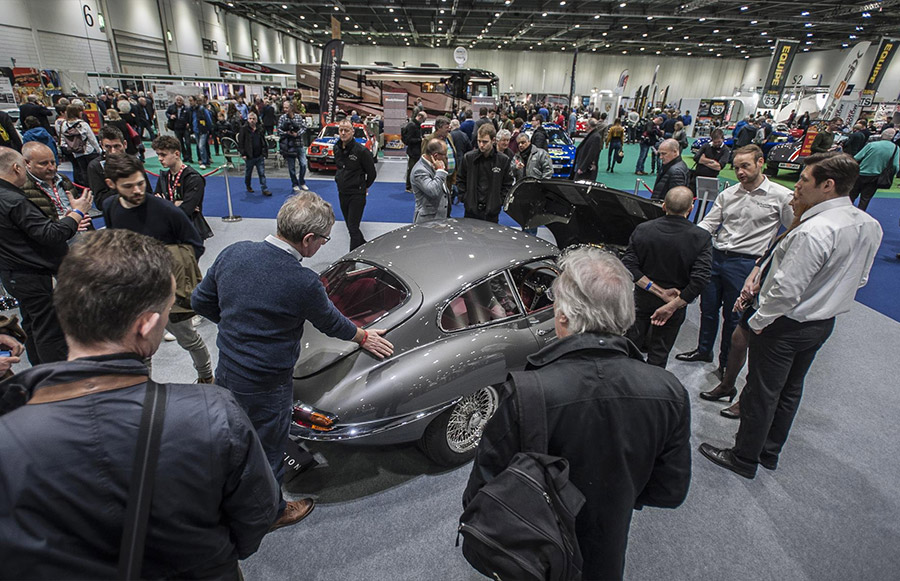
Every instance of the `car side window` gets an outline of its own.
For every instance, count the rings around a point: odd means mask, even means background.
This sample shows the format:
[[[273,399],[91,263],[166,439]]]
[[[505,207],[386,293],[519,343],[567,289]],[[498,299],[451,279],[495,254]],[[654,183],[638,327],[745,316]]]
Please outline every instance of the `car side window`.
[[[553,300],[551,286],[559,274],[551,262],[542,260],[519,266],[511,270],[512,278],[527,313],[530,314],[552,306]]]
[[[479,325],[522,314],[504,274],[500,273],[466,291],[452,300],[444,309],[441,315],[441,327],[446,331],[451,331]]]

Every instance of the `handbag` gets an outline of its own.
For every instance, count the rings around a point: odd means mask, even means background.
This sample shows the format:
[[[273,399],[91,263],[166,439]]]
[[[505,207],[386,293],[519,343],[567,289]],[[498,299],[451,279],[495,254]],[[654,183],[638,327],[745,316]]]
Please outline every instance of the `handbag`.
[[[166,406],[167,395],[166,386],[158,384],[148,378],[137,442],[121,541],[118,566],[118,578],[125,580],[140,578],[157,464],[159,453]]]
[[[891,157],[889,162],[879,175],[875,186],[880,189],[886,189],[891,187],[895,176],[894,163],[894,159],[900,152],[900,146],[895,145],[895,149],[894,153]]]
[[[624,159],[625,155],[623,150],[621,148],[617,151],[616,156],[617,160],[620,164]]]

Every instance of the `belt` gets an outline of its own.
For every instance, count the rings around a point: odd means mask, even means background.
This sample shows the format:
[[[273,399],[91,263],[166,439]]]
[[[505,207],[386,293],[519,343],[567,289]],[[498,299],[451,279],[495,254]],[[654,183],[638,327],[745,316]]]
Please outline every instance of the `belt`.
[[[714,252],[721,254],[728,258],[738,258],[752,260],[756,261],[760,258],[759,256],[741,253],[731,251],[721,250],[714,248]]]

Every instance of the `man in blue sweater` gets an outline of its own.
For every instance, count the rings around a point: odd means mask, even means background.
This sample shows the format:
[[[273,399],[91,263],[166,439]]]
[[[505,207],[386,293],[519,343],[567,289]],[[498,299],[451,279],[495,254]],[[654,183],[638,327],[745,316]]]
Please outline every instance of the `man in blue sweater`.
[[[311,257],[329,240],[335,217],[331,205],[312,192],[304,192],[287,199],[277,215],[277,234],[259,242],[244,241],[233,244],[222,251],[192,295],[192,307],[198,313],[218,324],[219,362],[215,374],[217,384],[229,389],[247,413],[259,436],[277,481],[281,484],[285,472],[282,460],[291,420],[293,392],[292,371],[299,356],[304,324],[308,320],[323,334],[357,343],[378,358],[392,355],[393,345],[382,337],[384,330],[361,329],[339,312],[331,302],[316,272],[302,265],[302,259]],[[287,502],[281,497],[279,501],[279,517],[272,529],[299,522],[312,511],[314,504],[311,499]]]

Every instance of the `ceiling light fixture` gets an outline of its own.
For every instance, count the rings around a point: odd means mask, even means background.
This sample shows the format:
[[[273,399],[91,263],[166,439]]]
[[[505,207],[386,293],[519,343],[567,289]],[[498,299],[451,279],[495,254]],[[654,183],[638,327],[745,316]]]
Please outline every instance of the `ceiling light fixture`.
[[[672,26],[668,26],[667,29],[668,31],[672,31],[673,29],[673,27]]]
[[[546,12],[542,13],[542,17],[546,17],[548,14],[549,13]]]
[[[801,11],[801,16],[808,16],[810,14],[809,11],[803,11],[802,13]]]
[[[712,31],[715,35],[715,33],[719,33],[720,31],[719,29],[715,29]]]
[[[627,3],[625,2],[623,2],[619,4],[620,9],[621,8],[623,8],[627,6]]]
[[[599,19],[600,17],[600,15],[598,14],[594,16],[594,19]]]
[[[282,8],[286,10],[287,8],[288,10],[288,6],[285,3],[284,5],[283,3]]]
[[[334,6],[334,10],[337,11],[341,10],[340,9],[338,6]]]
[[[740,11],[746,11],[750,8],[747,6],[742,6],[740,9]]]
[[[754,25],[758,24],[758,21],[757,20],[754,20],[750,21],[751,26],[752,25]]]

